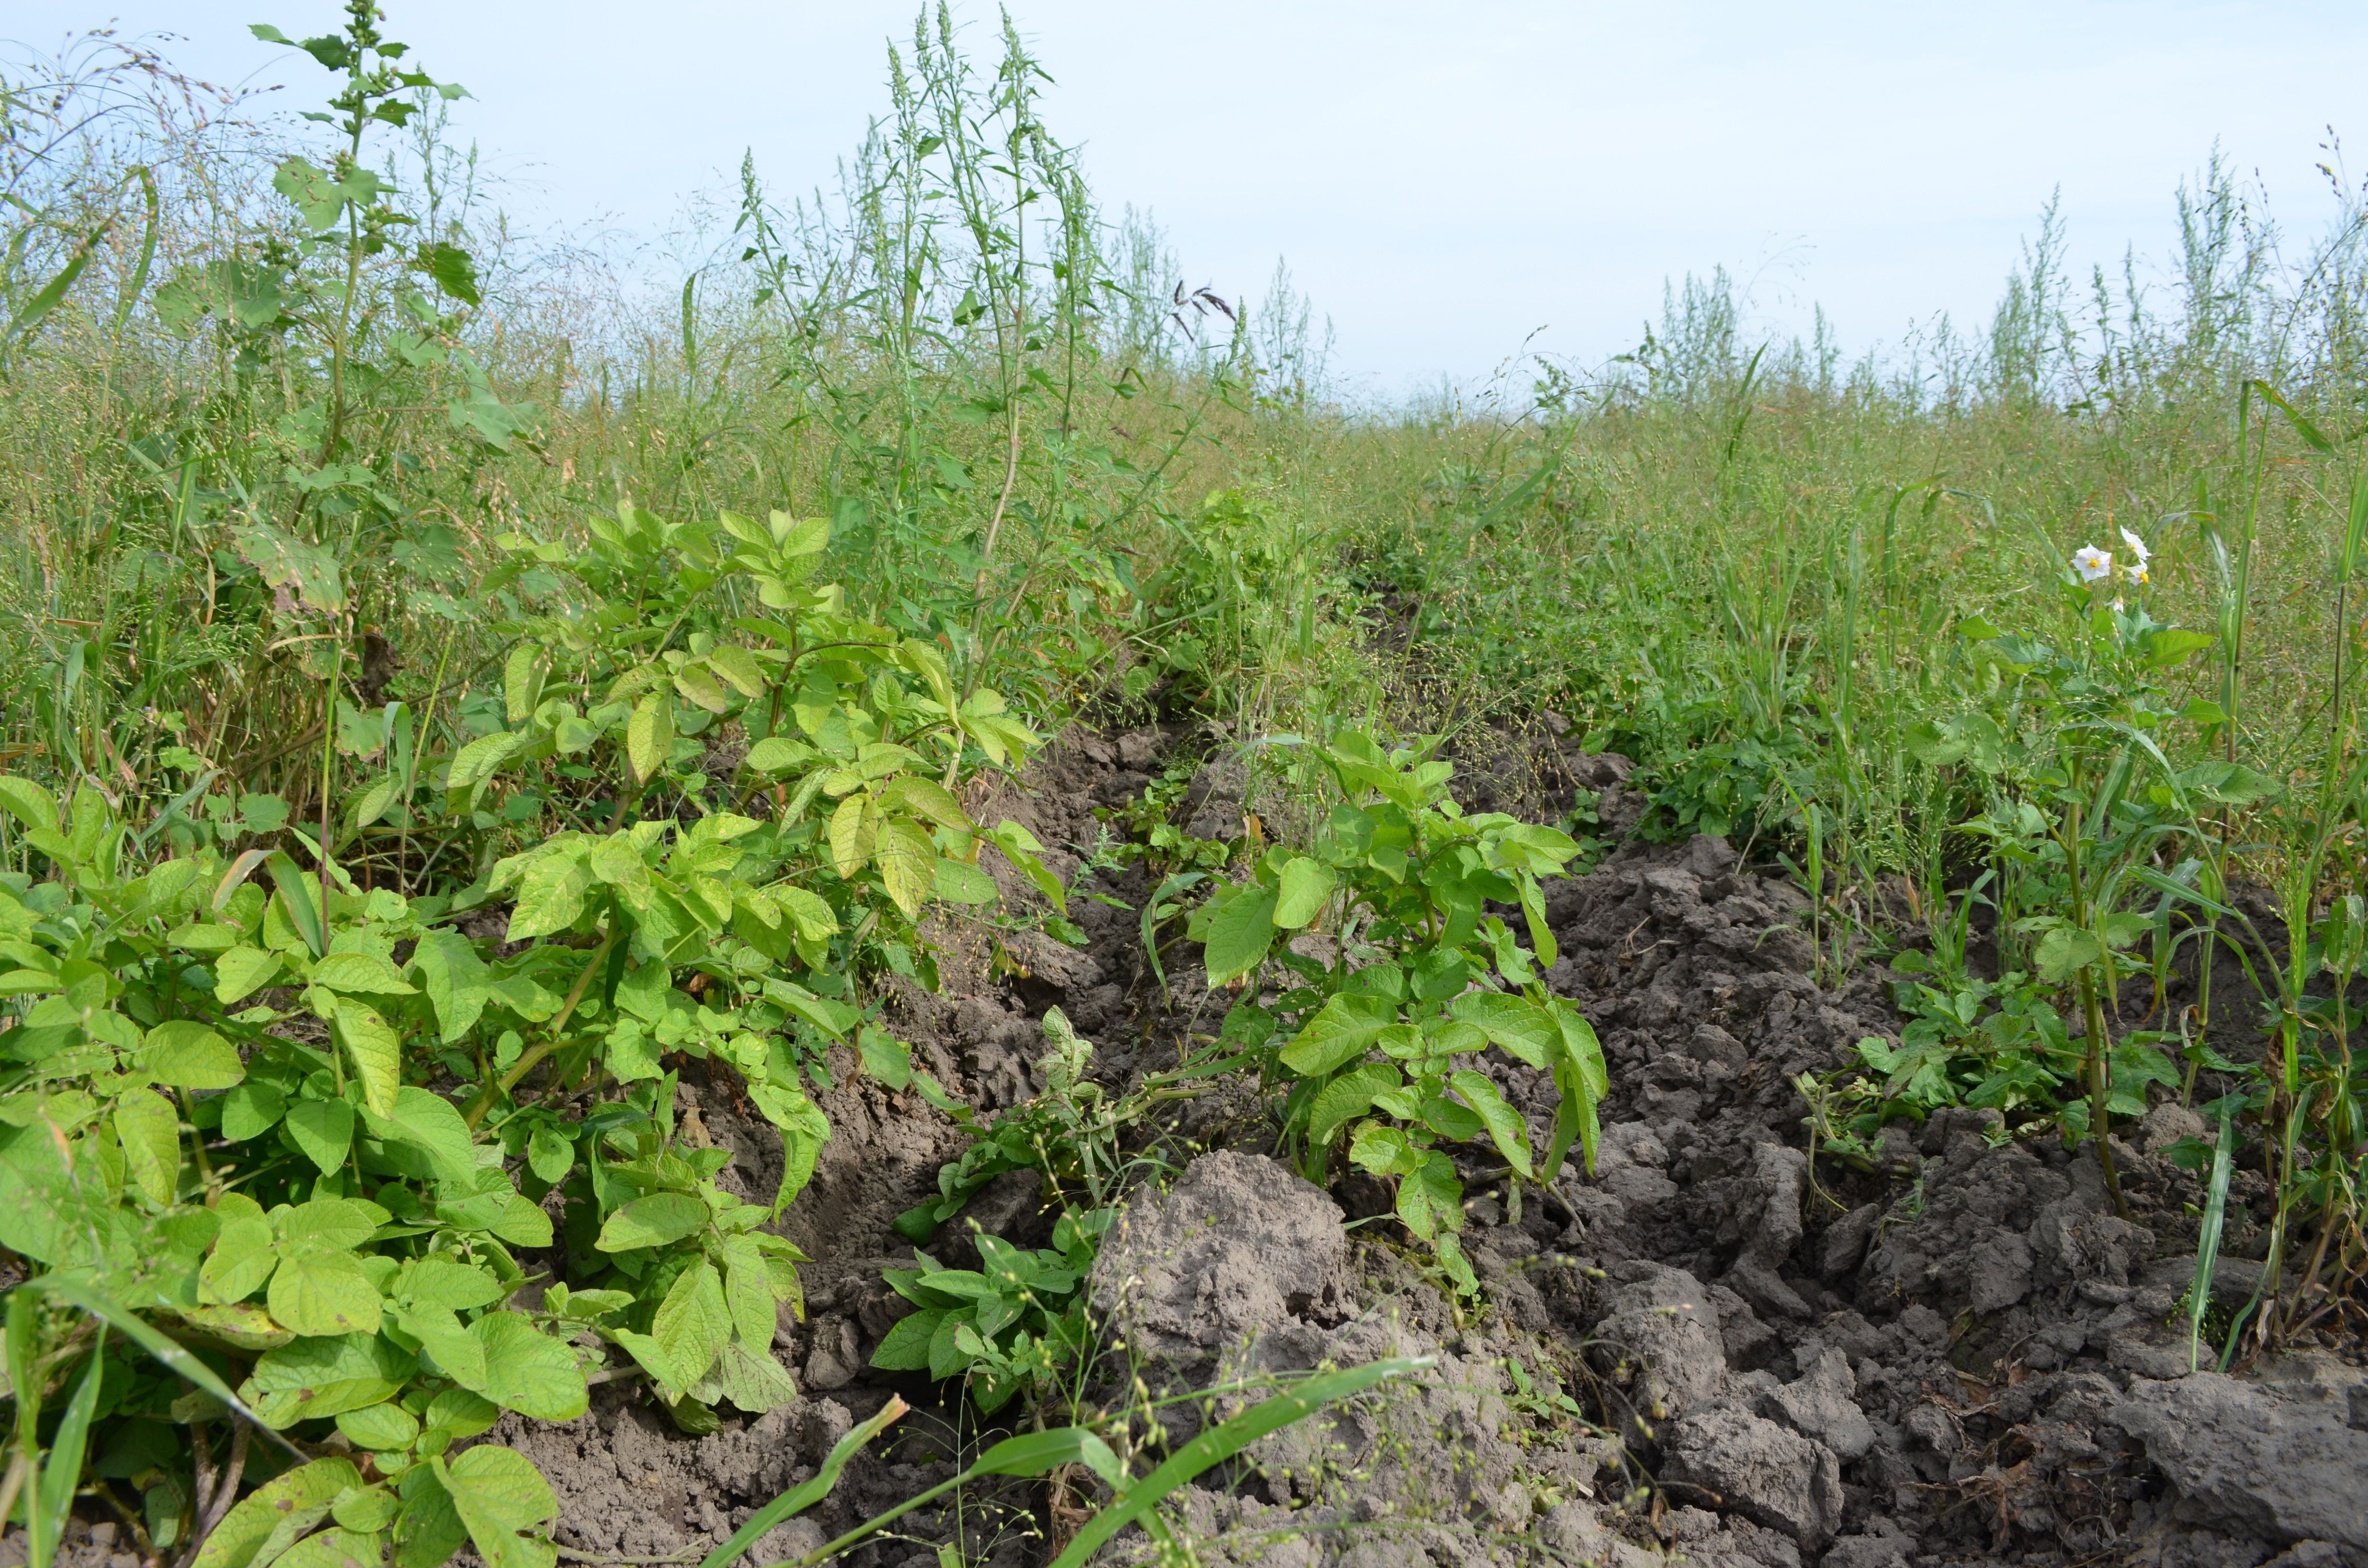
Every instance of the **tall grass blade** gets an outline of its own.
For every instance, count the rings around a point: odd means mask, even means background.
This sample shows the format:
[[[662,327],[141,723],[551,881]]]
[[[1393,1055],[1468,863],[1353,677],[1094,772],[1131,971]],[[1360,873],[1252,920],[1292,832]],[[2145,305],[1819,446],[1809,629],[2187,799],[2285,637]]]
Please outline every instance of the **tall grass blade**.
[[[167,1369],[219,1400],[300,1462],[309,1457],[268,1425],[222,1378],[191,1352],[142,1320],[124,1303],[87,1283],[47,1274],[27,1281],[18,1288],[19,1293],[46,1294],[84,1311],[124,1334]]]
[[[774,1527],[817,1503],[828,1494],[853,1456],[909,1409],[901,1397],[894,1396],[871,1418],[854,1427],[833,1447],[814,1477],[773,1500],[750,1517],[728,1540],[702,1560],[699,1568],[725,1568]]]
[[[1089,1521],[1053,1563],[1053,1568],[1079,1568],[1119,1530],[1143,1517],[1167,1495],[1214,1465],[1231,1458],[1259,1438],[1341,1399],[1351,1397],[1385,1381],[1412,1374],[1433,1364],[1429,1357],[1389,1359],[1310,1380],[1289,1392],[1262,1403],[1195,1437],[1153,1471],[1125,1488],[1118,1499]]]
[[[2196,1273],[2190,1290],[2189,1317],[2191,1339],[2190,1372],[2197,1370],[2200,1361],[2203,1325],[2210,1302],[2233,1167],[2235,1135],[2233,1119],[2223,1113],[2208,1180],[2206,1200],[2199,1230]]]

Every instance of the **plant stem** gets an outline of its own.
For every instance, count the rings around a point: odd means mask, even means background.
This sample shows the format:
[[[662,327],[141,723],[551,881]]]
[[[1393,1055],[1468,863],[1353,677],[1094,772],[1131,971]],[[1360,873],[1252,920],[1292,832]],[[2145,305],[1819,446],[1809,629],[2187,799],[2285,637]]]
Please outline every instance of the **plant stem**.
[[[2095,1143],[2104,1180],[2118,1215],[2125,1221],[2131,1218],[2129,1207],[2121,1187],[2110,1143],[2108,1101],[2108,1063],[2104,1017],[2100,994],[2092,971],[2084,969],[2080,976],[2081,998],[2088,1032],[2087,1072],[2090,1108],[2089,1132]]]
[[[510,1092],[525,1074],[564,1043],[564,1030],[596,973],[602,970],[620,930],[613,924],[588,960],[560,1009],[552,1021],[547,1038],[521,1056],[501,1078],[488,1082],[464,1115],[464,1120],[473,1132],[496,1100]]]

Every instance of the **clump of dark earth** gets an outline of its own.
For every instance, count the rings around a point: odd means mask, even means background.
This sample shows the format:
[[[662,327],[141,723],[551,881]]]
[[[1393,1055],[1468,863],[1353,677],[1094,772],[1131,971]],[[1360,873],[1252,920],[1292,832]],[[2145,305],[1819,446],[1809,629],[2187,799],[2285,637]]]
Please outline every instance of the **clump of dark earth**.
[[[1547,909],[1561,951],[1548,982],[1594,1020],[1613,1071],[1597,1166],[1512,1208],[1484,1151],[1469,1150],[1467,1243],[1484,1300],[1458,1314],[1366,1182],[1319,1188],[1271,1159],[1270,1127],[1254,1096],[1225,1086],[1174,1110],[1160,1147],[1178,1173],[1131,1202],[1089,1285],[1110,1368],[1162,1394],[1398,1355],[1433,1358],[1429,1372],[1280,1432],[1178,1495],[1187,1533],[1203,1564],[1646,1562],[1878,1568],[1968,1563],[2368,1564],[2368,1387],[2358,1366],[2328,1352],[2264,1361],[2239,1376],[2189,1371],[2186,1337],[2169,1324],[2192,1278],[2197,1183],[2162,1151],[2201,1124],[2172,1103],[2120,1133],[2115,1153],[2134,1219],[2116,1217],[2092,1153],[2002,1136],[1995,1113],[1953,1110],[1887,1128],[1876,1172],[1811,1168],[1795,1077],[1843,1066],[1861,1037],[1896,1038],[1899,1021],[1879,972],[1820,986],[1796,888],[1703,836],[1674,845],[1627,839],[1592,873],[1552,885]],[[919,1408],[808,1517],[780,1528],[751,1561],[777,1562],[952,1473],[962,1447],[990,1437],[947,1391],[866,1365],[905,1305],[878,1278],[912,1252],[888,1227],[965,1142],[937,1112],[848,1073],[826,1100],[834,1139],[783,1230],[814,1255],[806,1322],[784,1314],[778,1346],[803,1387],[791,1407],[692,1439],[625,1390],[604,1390],[593,1414],[564,1427],[515,1422],[496,1435],[532,1453],[563,1489],[562,1542],[595,1556],[702,1551],[814,1465],[844,1431],[900,1392]],[[942,995],[906,994],[901,1024],[931,1070],[989,1111],[1039,1093],[1043,1011],[1061,1006],[1115,1088],[1165,1067],[1224,1016],[1188,945],[1167,953],[1164,990],[1146,960],[1133,910],[1077,901],[1083,950],[1038,935],[1007,940],[999,965],[949,937]],[[1021,820],[1071,877],[1103,828],[1093,813],[1137,796],[1186,734],[1150,729],[1066,739],[986,813]],[[1044,1490],[1015,1483],[963,1510],[917,1514],[853,1562],[934,1562],[937,1543],[1012,1568],[1053,1555]],[[1540,777],[1596,791],[1598,819],[1617,834],[1644,815],[1623,760],[1563,750],[1511,782],[1474,779],[1474,796],[1531,806]],[[1195,778],[1174,816],[1198,836],[1235,836],[1258,801],[1247,769],[1222,756]],[[693,1084],[688,1097],[753,1194],[773,1179],[771,1139],[734,1112],[727,1086]],[[1005,1176],[970,1204],[980,1229],[1033,1242],[1046,1221],[1033,1177]],[[1539,1074],[1501,1057],[1486,1066],[1543,1138],[1554,1093]],[[1255,1397],[1237,1392],[1162,1407],[1169,1444]],[[2249,1296],[2260,1265],[2226,1256],[2210,1288],[2232,1306]],[[1134,866],[1088,885],[1134,908],[1153,891]],[[2232,1210],[2230,1251],[2241,1254],[2255,1216]],[[1147,1561],[1152,1545],[1134,1534],[1111,1551]]]
[[[1469,1149],[1466,1244],[1484,1293],[1461,1311],[1432,1284],[1368,1177],[1320,1188],[1271,1158],[1271,1124],[1253,1090],[1221,1078],[1143,1135],[1175,1175],[1132,1199],[1090,1281],[1112,1409],[1137,1380],[1154,1393],[1220,1392],[1167,1405],[1137,1440],[1176,1442],[1255,1397],[1244,1380],[1399,1355],[1432,1358],[1429,1370],[1277,1433],[1177,1495],[1190,1543],[1202,1564],[1639,1563],[1897,1568],[1996,1562],[2214,1568],[2368,1563],[2368,1394],[2354,1346],[2195,1373],[2173,1316],[2192,1280],[2198,1184],[2162,1152],[2202,1124],[2173,1103],[2118,1132],[2115,1154],[2134,1218],[2116,1217],[2092,1152],[2003,1135],[1995,1114],[1953,1110],[1885,1129],[1879,1169],[1856,1174],[1810,1163],[1795,1076],[1841,1067],[1863,1036],[1896,1038],[1900,1021],[1877,972],[1820,985],[1796,888],[1700,836],[1678,845],[1626,839],[1590,874],[1551,885],[1547,909],[1561,951],[1547,981],[1594,1020],[1613,1074],[1595,1172],[1566,1171],[1545,1202],[1496,1186],[1497,1157]],[[814,1181],[780,1228],[813,1255],[804,1322],[784,1310],[775,1346],[802,1395],[773,1414],[687,1437],[627,1381],[600,1387],[589,1415],[563,1426],[508,1419],[489,1435],[533,1456],[561,1493],[560,1542],[584,1558],[697,1558],[814,1465],[844,1432],[899,1393],[916,1406],[811,1514],[776,1528],[747,1561],[779,1562],[954,1473],[961,1456],[995,1437],[950,1389],[867,1365],[905,1305],[879,1278],[913,1256],[889,1222],[928,1195],[966,1138],[916,1096],[892,1094],[846,1060],[823,1103],[834,1129]],[[1164,987],[1144,953],[1136,914],[1152,891],[1139,864],[1087,884],[1130,908],[1073,900],[1082,950],[1039,933],[1004,937],[999,951],[947,932],[941,994],[903,994],[897,1021],[922,1064],[987,1113],[1040,1093],[1043,1012],[1062,1007],[1114,1089],[1170,1065],[1224,1016],[1188,945],[1167,951]],[[1072,877],[1105,826],[1093,812],[1130,801],[1193,734],[1148,727],[1108,736],[1072,733],[980,815],[1023,822]],[[942,1546],[1002,1568],[1045,1562],[1097,1500],[1017,1482],[907,1518],[845,1560],[863,1568],[932,1568]],[[1514,778],[1468,779],[1471,806],[1535,807],[1539,782],[1592,790],[1604,830],[1620,835],[1645,812],[1623,758],[1583,756],[1568,741]],[[685,1132],[735,1151],[724,1179],[768,1196],[779,1146],[723,1080],[685,1073]],[[1032,1176],[1007,1176],[976,1196],[936,1251],[954,1262],[970,1227],[1037,1244],[1049,1221]],[[1178,803],[1173,819],[1200,836],[1236,836],[1258,802],[1248,770],[1220,753]],[[2240,1306],[2260,1268],[2242,1256],[2267,1195],[2241,1172],[2214,1299]],[[1485,1064],[1542,1140],[1552,1119],[1552,1085],[1518,1062]],[[80,1524],[63,1556],[77,1568],[129,1568],[110,1531]],[[1112,1544],[1112,1560],[1150,1561],[1153,1544],[1135,1532]]]

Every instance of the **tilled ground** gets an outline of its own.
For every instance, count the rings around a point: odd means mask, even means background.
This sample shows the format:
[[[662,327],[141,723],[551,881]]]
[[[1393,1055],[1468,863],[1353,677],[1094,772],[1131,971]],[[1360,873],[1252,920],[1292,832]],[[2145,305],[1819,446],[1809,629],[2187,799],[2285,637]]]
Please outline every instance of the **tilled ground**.
[[[2091,1153],[1998,1136],[1995,1115],[1954,1112],[1886,1129],[1877,1171],[1811,1170],[1795,1075],[1839,1067],[1865,1035],[1896,1037],[1899,1022],[1875,974],[1821,988],[1791,885],[1742,866],[1721,839],[1624,844],[1591,874],[1554,886],[1548,911],[1563,951],[1548,981],[1595,1021],[1613,1070],[1599,1165],[1516,1206],[1473,1152],[1467,1240],[1486,1300],[1462,1314],[1424,1278],[1372,1183],[1355,1177],[1323,1192],[1269,1159],[1271,1127],[1252,1091],[1223,1083],[1170,1115],[1161,1146],[1181,1176],[1138,1196],[1097,1270],[1092,1293],[1121,1365],[1156,1389],[1415,1352],[1438,1358],[1423,1382],[1283,1431],[1181,1496],[1191,1546],[1204,1563],[1690,1562],[1854,1568],[1972,1562],[2368,1563],[2368,1400],[2354,1346],[2225,1376],[2188,1373],[2185,1337],[2167,1325],[2192,1277],[2197,1185],[2158,1152],[2201,1122],[2164,1106],[2116,1146],[2134,1221],[2115,1217]],[[981,1436],[951,1392],[868,1369],[870,1354],[906,1306],[879,1278],[912,1253],[889,1227],[965,1144],[945,1117],[848,1072],[823,1102],[834,1129],[814,1179],[781,1227],[813,1255],[806,1321],[784,1313],[775,1346],[803,1389],[791,1406],[689,1438],[624,1382],[597,1389],[592,1414],[560,1426],[507,1419],[490,1435],[533,1456],[561,1494],[560,1541],[578,1559],[698,1559],[896,1392],[917,1408],[818,1508],[759,1543],[753,1562],[790,1558],[954,1472],[956,1454]],[[1035,1094],[1044,1010],[1062,1006],[1114,1088],[1167,1065],[1224,1013],[1185,946],[1154,976],[1133,913],[1089,901],[1074,906],[1087,949],[1016,937],[994,968],[981,937],[949,936],[942,995],[907,994],[899,1025],[939,1078],[990,1112]],[[981,815],[1023,821],[1067,873],[1101,827],[1091,812],[1140,793],[1177,734],[1069,736]],[[911,1516],[848,1561],[934,1568],[941,1543],[1008,1568],[1042,1561],[1063,1526],[1039,1484],[1015,1484]],[[729,1170],[753,1194],[771,1191],[779,1146],[723,1085],[687,1081],[685,1126],[739,1155]],[[1204,772],[1178,813],[1203,835],[1236,831],[1245,804],[1239,770]],[[1639,811],[1619,758],[1550,758],[1620,828]],[[1008,1179],[982,1194],[964,1219],[1030,1241],[1046,1221]],[[1542,1138],[1553,1113],[1550,1084],[1501,1057],[1486,1065]],[[2260,1266],[2232,1256],[2212,1283],[2216,1298],[2241,1304]],[[1133,907],[1151,892],[1133,869],[1095,886]],[[99,1568],[112,1543],[85,1537],[72,1555]],[[1189,1403],[1169,1410],[1177,1436],[1204,1418]]]

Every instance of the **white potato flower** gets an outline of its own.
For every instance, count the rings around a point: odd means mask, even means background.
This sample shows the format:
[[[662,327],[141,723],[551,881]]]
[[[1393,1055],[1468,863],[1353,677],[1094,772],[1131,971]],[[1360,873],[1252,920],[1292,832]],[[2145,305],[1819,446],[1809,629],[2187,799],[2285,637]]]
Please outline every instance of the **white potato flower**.
[[[2150,582],[2149,566],[2151,552],[2142,539],[2130,529],[2125,528],[2120,530],[2121,537],[2129,549],[2135,560],[2125,570],[2130,583],[2141,585]]]
[[[2082,547],[2073,553],[2073,563],[2083,582],[2092,584],[2111,576],[2113,569],[2113,559],[2112,553],[2090,545]]]

